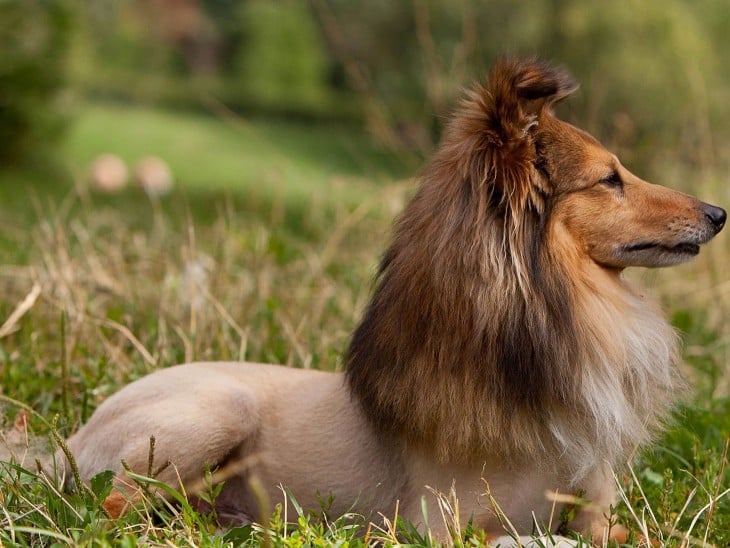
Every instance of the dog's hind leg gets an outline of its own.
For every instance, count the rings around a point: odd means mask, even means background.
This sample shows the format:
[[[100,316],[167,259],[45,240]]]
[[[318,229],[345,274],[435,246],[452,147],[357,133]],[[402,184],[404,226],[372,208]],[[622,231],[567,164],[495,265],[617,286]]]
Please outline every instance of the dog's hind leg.
[[[102,470],[116,471],[113,491],[104,503],[106,511],[116,518],[141,497],[143,492],[127,471],[157,480],[190,494],[198,493],[204,486],[206,470],[227,466],[229,457],[236,453],[235,476],[246,476],[246,454],[255,452],[260,420],[257,402],[248,390],[224,378],[210,377],[189,382],[195,386],[174,386],[183,390],[170,391],[170,384],[157,382],[162,379],[152,375],[127,387],[104,402],[88,422],[66,443],[75,457],[82,480],[87,481]]]

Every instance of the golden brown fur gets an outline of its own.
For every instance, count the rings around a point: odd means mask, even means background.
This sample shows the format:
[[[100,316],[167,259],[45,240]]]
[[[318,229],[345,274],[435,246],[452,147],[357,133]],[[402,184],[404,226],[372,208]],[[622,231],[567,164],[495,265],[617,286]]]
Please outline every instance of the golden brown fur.
[[[170,460],[178,468],[162,473],[163,480],[192,486],[199,482],[205,464],[233,469],[220,498],[220,514],[243,520],[259,515],[249,482],[257,480],[270,500],[278,498],[277,484],[287,485],[306,508],[316,507],[316,493],[334,496],[333,512],[355,509],[368,515],[391,514],[398,503],[402,516],[418,522],[426,486],[447,490],[455,482],[464,520],[473,515],[476,524],[498,535],[502,526],[484,497],[484,481],[511,521],[523,532],[531,530],[532,514],[543,525],[552,511],[544,491],[583,489],[598,508],[581,513],[573,526],[597,540],[605,535],[605,513],[614,496],[609,467],[622,465],[634,448],[649,441],[665,419],[678,386],[676,337],[658,309],[621,276],[626,266],[664,266],[688,260],[723,227],[726,212],[689,196],[639,180],[591,136],[553,116],[553,105],[577,87],[564,71],[533,61],[501,61],[493,70],[486,86],[471,90],[448,126],[439,149],[423,173],[421,188],[403,213],[382,262],[374,295],[348,349],[346,376],[255,364],[188,364],[155,373],[123,389],[100,407],[86,426],[68,441],[85,479],[106,468],[119,471],[122,457],[137,471],[146,470],[149,435],[156,437],[158,460]],[[113,496],[107,507],[119,509],[119,495]]]
[[[612,245],[620,232],[642,240],[650,229],[658,240],[671,238],[660,220],[683,214],[692,222],[705,222],[697,200],[638,181],[591,137],[552,116],[551,105],[576,87],[565,73],[540,66],[503,63],[494,70],[488,89],[478,88],[469,95],[447,129],[442,144],[424,174],[422,188],[399,220],[394,241],[382,261],[378,286],[365,318],[355,333],[348,357],[348,381],[373,420],[407,434],[411,441],[435,448],[442,460],[479,458],[485,451],[501,453],[505,458],[563,455],[570,469],[581,470],[606,460],[618,465],[632,448],[646,441],[666,415],[677,380],[674,369],[676,339],[659,312],[619,276],[623,264],[594,261],[581,230],[594,231],[599,241]],[[616,168],[624,179],[624,194],[637,194],[626,204],[599,181]]]

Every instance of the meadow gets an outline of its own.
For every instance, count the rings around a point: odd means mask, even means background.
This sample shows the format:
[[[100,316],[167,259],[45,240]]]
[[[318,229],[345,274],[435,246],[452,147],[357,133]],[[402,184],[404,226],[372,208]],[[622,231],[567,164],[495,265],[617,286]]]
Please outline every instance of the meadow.
[[[241,119],[220,109],[215,117],[95,103],[82,107],[60,154],[64,176],[53,166],[20,169],[0,175],[0,462],[0,544],[24,546],[195,546],[266,545],[287,546],[434,545],[428,533],[387,515],[386,526],[369,523],[360,516],[303,515],[291,497],[262,525],[220,530],[214,517],[196,512],[172,485],[172,504],[150,498],[119,521],[110,520],[100,506],[111,480],[102,475],[86,487],[63,493],[52,479],[36,472],[35,463],[86,420],[98,404],[124,384],[158,368],[185,361],[242,359],[332,370],[340,369],[348,338],[367,301],[376,264],[386,244],[392,220],[414,188],[418,161],[383,152],[365,135],[340,127]],[[730,239],[725,231],[693,263],[662,272],[630,272],[660,299],[684,340],[685,375],[691,388],[679,404],[674,425],[650,450],[637,454],[629,467],[615,472],[623,500],[616,508],[616,519],[630,528],[634,536],[656,539],[658,546],[730,546],[730,478],[727,468],[730,433],[730,379],[726,374],[730,344],[730,278],[726,269]],[[155,199],[133,186],[114,196],[95,193],[86,184],[85,171],[94,155],[112,151],[130,163],[152,153],[167,159],[178,183],[173,194]],[[670,160],[644,176],[728,207],[727,174],[711,167],[695,173]],[[484,539],[478,530],[454,530],[453,546],[480,545]],[[429,508],[427,519],[453,522],[454,502],[446,493],[442,509]]]

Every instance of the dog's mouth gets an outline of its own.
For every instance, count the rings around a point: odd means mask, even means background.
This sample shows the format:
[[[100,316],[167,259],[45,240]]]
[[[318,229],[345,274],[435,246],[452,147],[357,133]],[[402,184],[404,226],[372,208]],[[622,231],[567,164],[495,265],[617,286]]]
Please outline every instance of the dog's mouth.
[[[697,243],[683,242],[670,246],[656,242],[642,242],[623,247],[626,252],[637,252],[647,250],[659,250],[659,251],[685,255],[696,255],[700,252],[700,247]]]

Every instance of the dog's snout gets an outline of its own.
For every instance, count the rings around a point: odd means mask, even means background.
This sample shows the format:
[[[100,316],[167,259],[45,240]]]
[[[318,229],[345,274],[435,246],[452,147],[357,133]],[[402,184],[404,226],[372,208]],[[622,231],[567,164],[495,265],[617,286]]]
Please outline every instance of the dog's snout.
[[[706,218],[709,220],[716,232],[719,232],[724,226],[727,218],[727,214],[725,210],[719,207],[714,206],[707,204],[703,204],[703,207]]]

